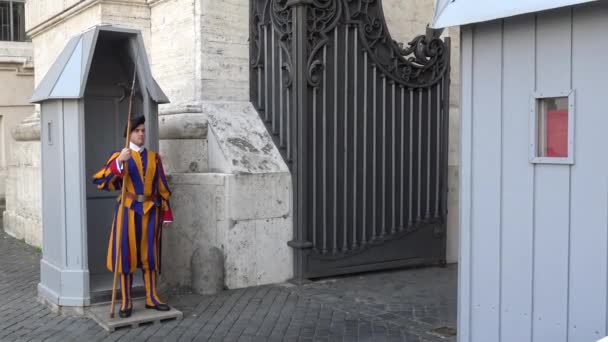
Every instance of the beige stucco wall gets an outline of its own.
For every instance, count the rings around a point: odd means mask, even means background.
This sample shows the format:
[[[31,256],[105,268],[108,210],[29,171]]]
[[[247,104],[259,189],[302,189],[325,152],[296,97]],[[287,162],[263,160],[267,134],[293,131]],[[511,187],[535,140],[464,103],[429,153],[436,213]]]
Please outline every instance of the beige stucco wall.
[[[6,232],[18,238],[24,238],[29,244],[40,245],[40,229],[29,229],[21,225],[21,222],[16,222],[13,218],[20,215],[31,217],[39,216],[39,201],[28,201],[36,194],[35,183],[30,182],[28,176],[34,176],[38,169],[35,165],[31,167],[30,161],[37,158],[35,151],[27,150],[20,141],[14,137],[13,133],[21,121],[33,113],[34,106],[28,103],[34,84],[34,76],[32,60],[33,49],[31,43],[25,42],[0,42],[0,81],[2,85],[0,93],[0,199],[6,199],[6,209],[4,213],[3,227]],[[21,168],[21,164],[30,164],[25,171]],[[24,175],[26,179],[18,179],[19,175]],[[24,196],[17,196],[20,191]]]
[[[8,42],[0,41],[0,82],[3,86],[0,92],[0,198],[4,196],[4,178],[8,164],[10,163],[9,154],[13,147],[14,141],[11,136],[11,130],[23,119],[27,116],[32,114],[33,106],[27,102],[32,91],[33,84],[32,44],[27,42]]]

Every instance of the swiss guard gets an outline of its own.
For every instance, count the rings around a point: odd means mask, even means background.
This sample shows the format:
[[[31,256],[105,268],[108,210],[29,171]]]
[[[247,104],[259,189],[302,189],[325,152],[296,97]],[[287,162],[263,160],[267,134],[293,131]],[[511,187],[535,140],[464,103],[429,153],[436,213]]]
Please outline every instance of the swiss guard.
[[[116,264],[121,282],[122,301],[119,317],[130,317],[133,309],[131,291],[134,273],[138,268],[142,268],[146,294],[145,308],[168,312],[171,308],[162,301],[157,294],[156,279],[160,261],[159,256],[161,240],[161,229],[167,227],[173,220],[169,199],[171,195],[167,182],[159,154],[144,147],[145,137],[145,116],[139,116],[131,119],[129,138],[131,147],[112,154],[103,168],[93,176],[93,181],[99,189],[110,191],[121,190],[124,177],[124,206],[120,201],[121,197],[118,198],[110,236],[107,257],[107,269],[114,273]],[[118,260],[116,260],[117,234],[117,219],[122,216],[121,234]],[[119,210],[124,212],[119,216]],[[125,138],[127,133],[125,128]]]

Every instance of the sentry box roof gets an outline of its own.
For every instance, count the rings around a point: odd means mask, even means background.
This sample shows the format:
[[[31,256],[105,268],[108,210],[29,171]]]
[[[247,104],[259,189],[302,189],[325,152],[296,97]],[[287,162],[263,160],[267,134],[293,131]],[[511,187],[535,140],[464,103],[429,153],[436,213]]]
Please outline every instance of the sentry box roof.
[[[570,6],[599,0],[438,0],[434,17],[432,27],[437,28],[442,28],[476,23],[509,17],[524,14],[543,11],[557,8]]]
[[[82,99],[84,95],[88,77],[97,43],[100,38],[113,40],[122,39],[128,39],[128,53],[131,61],[137,60],[137,66],[138,84],[146,89],[151,99],[158,104],[169,103],[168,99],[152,76],[151,71],[145,50],[142,37],[140,31],[101,24],[71,38],[68,43],[37,87],[30,99],[30,103],[39,103],[47,100],[58,99]]]

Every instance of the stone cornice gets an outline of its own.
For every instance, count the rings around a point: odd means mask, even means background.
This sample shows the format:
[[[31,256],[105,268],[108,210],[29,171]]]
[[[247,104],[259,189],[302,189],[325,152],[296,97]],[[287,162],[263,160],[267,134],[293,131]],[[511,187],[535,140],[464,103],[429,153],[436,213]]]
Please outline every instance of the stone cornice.
[[[4,64],[0,62],[0,70],[13,72],[18,76],[24,76],[33,77],[34,75],[34,71],[33,67],[16,64],[14,64],[8,63]]]
[[[155,6],[168,1],[170,0],[149,0],[147,1],[149,6],[151,7],[155,7]]]
[[[51,17],[28,30],[27,33],[31,38],[33,38],[54,27],[98,4],[112,4],[127,5],[137,7],[149,7],[149,4],[145,2],[136,2],[125,0],[84,0]]]
[[[17,141],[40,141],[40,113],[37,111],[30,116],[26,118],[18,125],[11,131],[13,138]]]
[[[177,114],[161,115],[159,117],[159,138],[164,140],[169,139],[204,139],[207,137],[208,121],[207,116],[200,113],[196,114],[192,113],[175,113]]]

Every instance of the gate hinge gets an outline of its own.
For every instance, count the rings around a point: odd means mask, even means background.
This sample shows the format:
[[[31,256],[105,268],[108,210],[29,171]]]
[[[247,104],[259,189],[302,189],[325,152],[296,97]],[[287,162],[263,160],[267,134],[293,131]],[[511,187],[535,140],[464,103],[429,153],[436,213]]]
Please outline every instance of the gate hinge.
[[[313,247],[313,246],[312,242],[308,241],[300,241],[292,240],[287,243],[288,245],[289,246],[296,249],[309,249]]]

